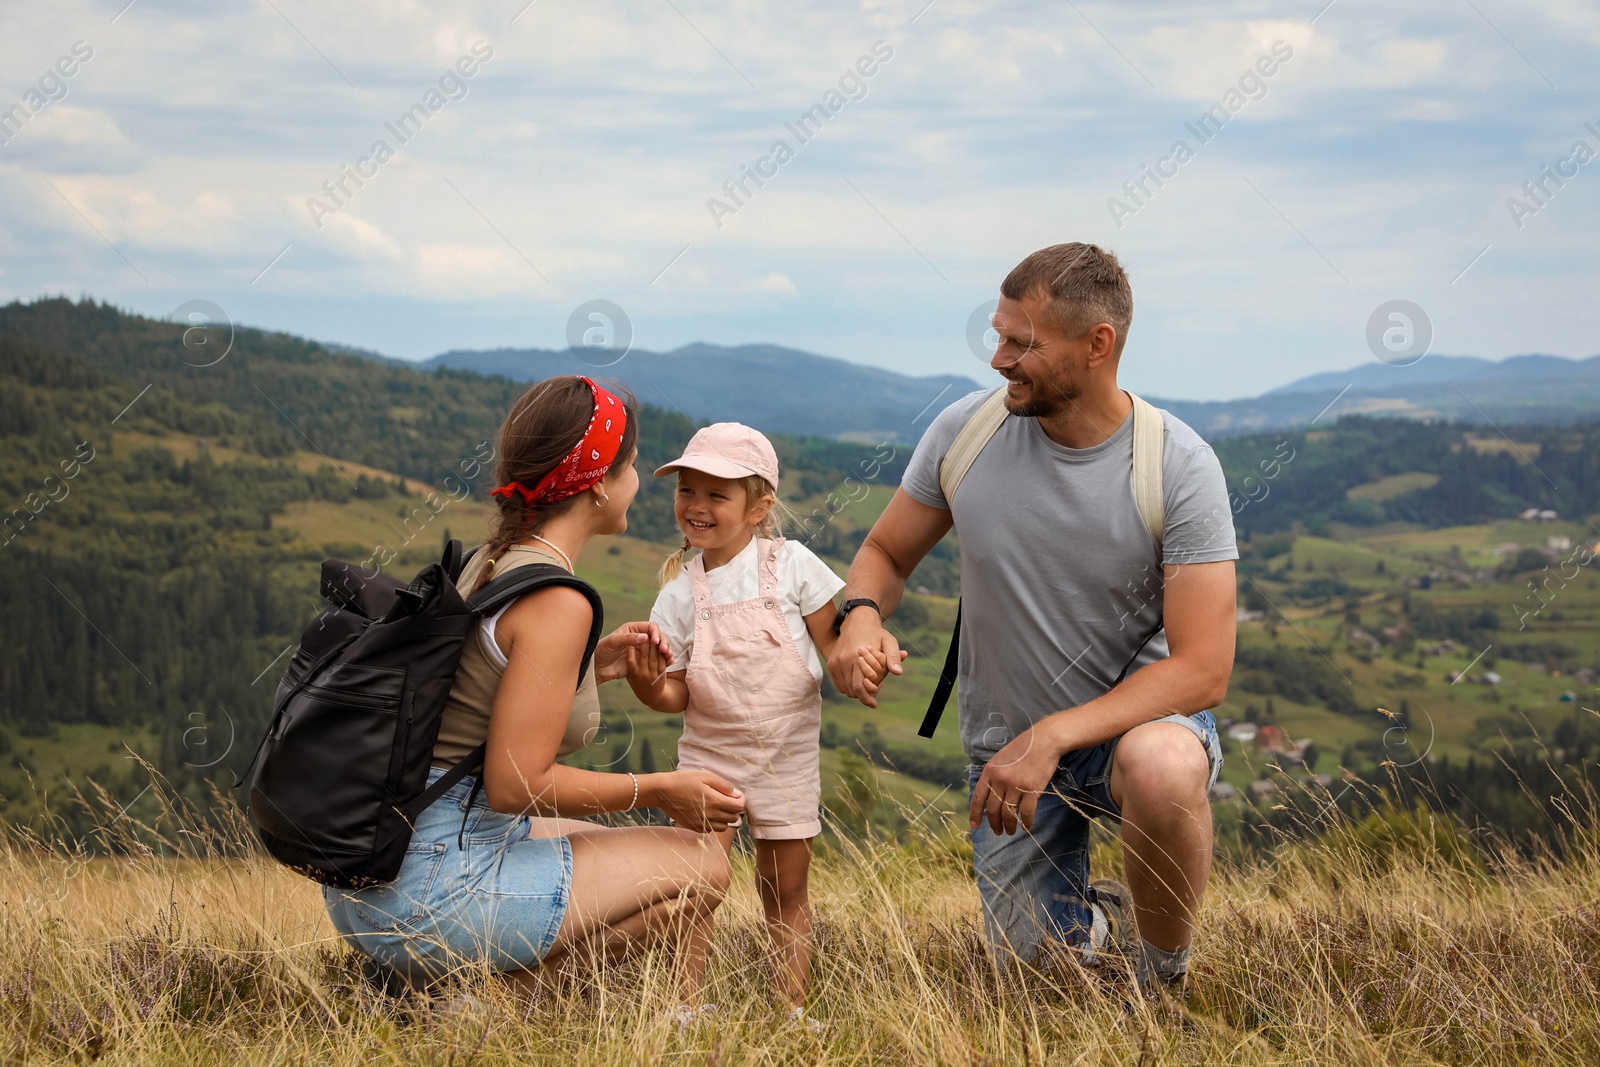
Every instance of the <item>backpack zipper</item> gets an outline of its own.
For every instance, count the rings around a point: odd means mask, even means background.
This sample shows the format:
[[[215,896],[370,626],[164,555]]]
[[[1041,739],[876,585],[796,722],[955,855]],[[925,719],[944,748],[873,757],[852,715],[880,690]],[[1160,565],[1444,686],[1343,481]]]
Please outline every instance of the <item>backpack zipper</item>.
[[[399,703],[393,699],[356,694],[320,685],[311,684],[305,686],[302,691],[306,696],[314,696],[331,702],[380,710],[388,710],[398,715]]]

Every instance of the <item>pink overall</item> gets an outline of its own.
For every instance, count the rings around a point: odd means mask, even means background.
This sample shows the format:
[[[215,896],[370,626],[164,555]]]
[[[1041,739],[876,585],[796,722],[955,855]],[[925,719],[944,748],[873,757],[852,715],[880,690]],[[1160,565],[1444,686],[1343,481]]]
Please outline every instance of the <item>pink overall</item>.
[[[819,736],[821,700],[820,687],[798,650],[777,597],[776,557],[779,541],[758,540],[759,592],[754,599],[714,606],[700,556],[686,564],[695,610],[694,641],[686,673],[689,698],[679,750],[679,768],[715,771],[743,792],[752,836],[763,839],[807,839],[820,834]]]

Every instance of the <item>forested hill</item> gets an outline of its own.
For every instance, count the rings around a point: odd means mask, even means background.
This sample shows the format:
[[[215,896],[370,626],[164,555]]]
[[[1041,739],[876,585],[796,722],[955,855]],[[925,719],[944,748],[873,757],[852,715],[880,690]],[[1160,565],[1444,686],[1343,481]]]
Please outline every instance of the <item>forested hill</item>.
[[[407,574],[439,547],[446,530],[471,538],[483,529],[496,428],[522,384],[444,368],[426,372],[333,353],[306,339],[248,329],[187,327],[122,313],[109,305],[53,299],[0,307],[0,584],[7,608],[0,616],[0,811],[31,810],[33,789],[64,789],[65,773],[81,784],[86,773],[126,798],[148,783],[123,741],[203,801],[204,779],[244,764],[261,729],[285,649],[316,610],[315,571],[323,558],[394,560],[391,570]],[[825,494],[862,460],[885,458],[870,447],[822,439],[776,437],[788,491],[801,495]],[[647,406],[640,410],[640,467],[646,471],[677,454],[695,428],[680,414]],[[659,541],[673,536],[669,483],[645,476],[630,532]],[[881,483],[897,481],[904,453],[872,468]]]
[[[51,299],[0,307],[0,371],[8,381],[0,400],[0,434],[71,451],[71,434],[114,425],[121,431],[143,425],[193,435],[261,457],[277,458],[302,450],[401,475],[445,492],[447,478],[461,479],[462,465],[489,449],[499,421],[526,383],[441,367],[426,371],[334,352],[305,338],[239,327],[187,327],[124,313],[107,304]],[[873,449],[844,442],[774,434],[775,445],[796,493],[813,494]],[[646,471],[678,454],[696,426],[678,412],[641,403],[640,468]],[[670,508],[638,507],[633,532],[656,539],[672,536]],[[642,487],[642,503],[657,503],[667,489],[647,476]],[[628,386],[627,375],[595,371],[596,379]],[[476,477],[471,493],[481,500],[489,485]],[[905,457],[891,465],[896,479]]]
[[[1434,528],[1492,522],[1512,518],[1531,508],[1554,511],[1563,517],[1579,517],[1600,509],[1600,423],[1593,421],[1564,426],[1503,426],[1496,428],[1347,416],[1329,430],[1262,433],[1219,441],[1214,445],[1229,479],[1235,523],[1241,534],[1292,530],[1326,533],[1331,523],[1363,528],[1398,522]]]
[[[146,756],[194,802],[248,762],[288,648],[317,607],[316,565],[331,556],[391,562],[390,572],[407,575],[436,551],[446,530],[471,539],[484,527],[495,428],[522,385],[465,371],[414,369],[332,352],[311,341],[258,330],[188,327],[125,314],[107,305],[56,299],[0,308],[0,662],[0,821],[37,815],[36,789],[70,820],[62,792],[92,779],[124,803],[143,795],[150,776],[130,755]],[[1558,608],[1544,614],[1523,586],[1563,562],[1564,544],[1589,542],[1600,501],[1600,425],[1473,427],[1346,418],[1331,427],[1218,441],[1241,537],[1241,604],[1265,617],[1242,624],[1237,684],[1219,714],[1281,722],[1346,767],[1384,759],[1388,726],[1371,709],[1412,699],[1436,721],[1452,759],[1484,757],[1506,723],[1477,717],[1499,710],[1500,688],[1448,682],[1442,671],[1498,671],[1515,715],[1531,715],[1542,736],[1558,728],[1569,672],[1600,670],[1589,584],[1571,581]],[[824,743],[943,783],[965,766],[951,734],[926,745],[914,736],[955,610],[956,553],[943,542],[917,572],[896,619],[919,661],[876,713],[829,703]],[[792,532],[842,569],[892,493],[910,449],[776,435],[787,497],[808,517]],[[663,547],[624,538],[586,556],[579,568],[603,587],[610,619],[647,615]],[[646,470],[676,454],[694,428],[681,413],[642,408],[640,466]],[[644,477],[629,532],[650,542],[675,539],[667,482]],[[641,725],[664,760],[672,747],[656,715]],[[1259,772],[1229,753],[1235,787]],[[1565,522],[1513,520],[1529,508],[1558,513]]]

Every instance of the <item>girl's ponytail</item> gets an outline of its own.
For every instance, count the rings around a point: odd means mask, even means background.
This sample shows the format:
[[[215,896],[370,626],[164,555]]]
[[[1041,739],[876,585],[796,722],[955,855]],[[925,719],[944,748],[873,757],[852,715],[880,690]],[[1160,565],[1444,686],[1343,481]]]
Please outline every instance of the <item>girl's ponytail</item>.
[[[660,585],[664,587],[677,578],[682,571],[684,555],[691,546],[687,536],[685,535],[682,546],[666,558],[659,572]]]

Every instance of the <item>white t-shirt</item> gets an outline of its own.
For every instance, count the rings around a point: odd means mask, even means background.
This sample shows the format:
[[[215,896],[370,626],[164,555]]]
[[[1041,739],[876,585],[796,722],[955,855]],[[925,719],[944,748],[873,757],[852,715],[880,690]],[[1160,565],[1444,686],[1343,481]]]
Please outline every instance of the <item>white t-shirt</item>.
[[[829,604],[845,583],[825,563],[801,543],[785,539],[778,549],[776,565],[777,593],[796,648],[819,684],[823,676],[821,663],[803,618]],[[674,655],[672,671],[686,670],[693,647],[695,615],[687,564],[682,572],[660,591],[650,616],[667,638]],[[755,537],[748,546],[726,565],[705,572],[713,606],[756,598],[759,593],[759,562]]]
[[[518,600],[513,600],[508,602],[493,614],[482,618],[478,630],[478,638],[481,649],[496,668],[503,672],[509,664],[508,658],[497,642],[497,625],[500,619]]]

